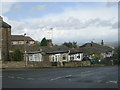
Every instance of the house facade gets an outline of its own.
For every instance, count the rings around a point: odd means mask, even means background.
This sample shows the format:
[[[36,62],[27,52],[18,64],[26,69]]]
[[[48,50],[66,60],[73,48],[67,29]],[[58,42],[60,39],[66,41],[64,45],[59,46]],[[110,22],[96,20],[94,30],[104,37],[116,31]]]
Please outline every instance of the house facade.
[[[66,51],[59,51],[45,52],[40,51],[36,52],[28,52],[27,54],[27,58],[26,58],[30,63],[31,61],[38,62],[50,62],[52,66],[63,66],[64,62],[78,61],[82,61],[83,55],[83,53],[81,52],[73,52],[75,53],[71,52],[70,51],[70,50]]]
[[[26,55],[26,60],[31,61],[42,62],[43,61],[42,57],[43,57],[41,52],[28,52]]]
[[[23,45],[27,43],[27,44],[31,45],[35,44],[35,42],[31,37],[22,35],[12,35],[11,38],[11,44],[14,45]]]
[[[102,59],[109,57],[112,57],[114,52],[114,49],[110,47],[104,45],[104,42],[102,41],[101,45],[93,42],[84,44],[85,45],[80,46],[79,50],[80,48],[80,52],[81,50],[83,52],[84,56],[90,57],[91,58],[95,56],[99,56],[101,60]]]
[[[83,53],[81,52],[74,52],[72,53],[73,52],[69,53],[68,57],[68,61],[82,61],[83,57]]]

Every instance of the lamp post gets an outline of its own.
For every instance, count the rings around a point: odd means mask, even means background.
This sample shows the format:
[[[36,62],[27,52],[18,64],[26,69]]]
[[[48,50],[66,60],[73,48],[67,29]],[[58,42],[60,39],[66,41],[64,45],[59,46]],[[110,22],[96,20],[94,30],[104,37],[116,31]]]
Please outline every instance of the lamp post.
[[[26,54],[26,43],[25,39],[27,38],[25,38],[26,32],[24,35],[24,57],[25,63],[25,67],[27,67],[27,63]]]

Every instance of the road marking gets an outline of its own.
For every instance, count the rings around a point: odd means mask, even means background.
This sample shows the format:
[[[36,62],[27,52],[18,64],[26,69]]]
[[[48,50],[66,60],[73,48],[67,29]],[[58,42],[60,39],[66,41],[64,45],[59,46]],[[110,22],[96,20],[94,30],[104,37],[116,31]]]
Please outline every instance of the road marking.
[[[80,72],[83,73],[88,73],[93,71],[86,71],[84,72]]]
[[[63,78],[68,78],[72,76],[73,75],[64,75],[66,76],[57,77],[49,80],[52,80],[50,81],[57,80]]]
[[[23,79],[25,78],[19,77],[15,77],[18,79]]]
[[[29,80],[35,80],[32,78],[26,78]]]
[[[52,79],[51,80],[51,81],[63,78],[64,77],[57,77]]]
[[[109,81],[105,83],[115,83],[116,85],[117,81]]]
[[[12,76],[8,76],[8,78],[12,78],[12,79],[16,77]]]
[[[69,78],[73,75],[66,75],[65,78]]]

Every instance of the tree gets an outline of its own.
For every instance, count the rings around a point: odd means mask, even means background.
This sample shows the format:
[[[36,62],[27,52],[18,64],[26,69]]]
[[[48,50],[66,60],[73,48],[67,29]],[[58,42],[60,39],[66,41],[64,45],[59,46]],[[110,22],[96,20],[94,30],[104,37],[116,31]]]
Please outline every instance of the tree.
[[[70,48],[77,48],[77,42],[65,42],[61,45],[64,45]]]
[[[23,57],[24,54],[18,49],[16,49],[13,54],[13,57],[14,61],[22,61],[24,56]]]
[[[37,41],[36,40],[36,45],[41,46],[41,42]]]
[[[47,41],[45,37],[41,40],[41,44],[39,45],[43,46],[47,46]]]

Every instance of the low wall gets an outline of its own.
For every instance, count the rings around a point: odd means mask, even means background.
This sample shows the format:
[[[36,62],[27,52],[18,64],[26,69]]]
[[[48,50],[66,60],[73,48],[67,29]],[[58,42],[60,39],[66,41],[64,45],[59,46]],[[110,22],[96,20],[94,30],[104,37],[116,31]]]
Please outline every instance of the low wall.
[[[23,61],[15,62],[17,61],[4,61],[6,62],[2,62],[2,68],[25,68],[25,62]]]
[[[2,64],[2,68],[32,68],[39,67],[41,68],[48,67],[46,68],[53,67],[52,64],[53,63],[47,62],[28,62],[26,67],[25,65],[25,61],[5,61],[7,62],[2,62],[1,66]],[[80,62],[69,62],[64,64],[64,67],[73,67],[86,66],[91,66],[91,63],[88,61],[82,61]],[[59,65],[59,67],[60,67],[60,66]]]
[[[64,67],[74,67],[87,66],[91,66],[91,62],[89,61],[78,61],[80,62],[77,61],[75,62],[69,62],[64,64]]]

